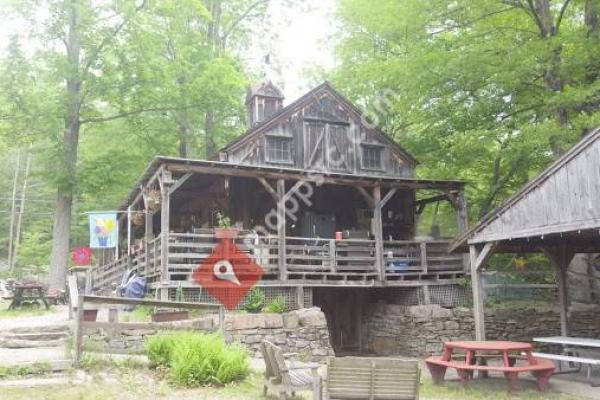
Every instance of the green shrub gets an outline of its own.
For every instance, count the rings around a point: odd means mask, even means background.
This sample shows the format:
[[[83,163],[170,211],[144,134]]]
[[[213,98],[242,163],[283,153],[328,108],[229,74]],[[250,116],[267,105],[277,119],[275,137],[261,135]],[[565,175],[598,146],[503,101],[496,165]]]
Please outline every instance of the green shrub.
[[[266,305],[264,309],[265,312],[270,313],[283,313],[285,310],[285,299],[282,297],[277,297],[277,298],[273,300]]]
[[[216,334],[201,334],[189,332],[183,332],[170,335],[161,335],[151,338],[146,346],[151,365],[169,367],[169,378],[176,384],[183,386],[194,386],[210,384],[223,385],[232,382],[242,380],[247,377],[250,371],[248,356],[245,349],[239,345],[227,346],[222,337]]]
[[[251,313],[255,313],[259,312],[263,309],[265,301],[265,296],[262,290],[258,288],[254,288],[249,294],[247,303],[244,308],[247,311]]]
[[[181,334],[160,334],[162,335],[151,336],[146,343],[146,350],[150,365],[152,368],[161,367],[169,367],[172,357],[173,349],[177,341],[177,337]]]

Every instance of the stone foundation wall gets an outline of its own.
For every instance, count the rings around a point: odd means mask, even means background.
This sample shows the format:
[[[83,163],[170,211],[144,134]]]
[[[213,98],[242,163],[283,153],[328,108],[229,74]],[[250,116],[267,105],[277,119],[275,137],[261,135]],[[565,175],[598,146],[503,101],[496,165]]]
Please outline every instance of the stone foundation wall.
[[[421,356],[440,353],[443,342],[454,340],[474,340],[474,324],[471,308],[459,308],[447,309],[437,305],[409,306],[410,307],[388,304],[370,304],[366,309],[363,320],[363,331],[366,332],[363,345],[371,352],[380,355],[392,355]],[[560,331],[560,319],[558,310],[544,310],[531,308],[500,310],[486,310],[486,332],[488,340],[508,340],[529,342],[534,337],[559,335]],[[570,335],[600,339],[600,306],[574,306],[570,313]]]
[[[328,328],[324,313],[318,308],[310,308],[292,311],[282,314],[234,314],[226,316],[225,325],[225,339],[229,342],[237,342],[242,343],[256,356],[260,356],[259,346],[263,340],[267,340],[281,347],[285,353],[297,353],[303,359],[319,360],[334,354],[330,344]]]
[[[246,346],[251,356],[260,356],[259,347],[261,341],[268,340],[281,347],[285,353],[298,353],[299,357],[308,360],[321,360],[325,357],[334,354],[329,339],[329,333],[325,316],[319,308],[307,308],[280,314],[240,314],[234,313],[226,315],[224,323],[224,339],[230,343],[237,342]],[[119,332],[102,329],[91,331],[84,335],[84,348],[109,352],[132,353],[139,353],[143,351],[145,341],[148,337],[165,331],[182,330],[193,330],[205,332],[213,332],[218,326],[218,315],[196,319],[164,323],[148,323],[148,329],[136,329],[124,330]]]

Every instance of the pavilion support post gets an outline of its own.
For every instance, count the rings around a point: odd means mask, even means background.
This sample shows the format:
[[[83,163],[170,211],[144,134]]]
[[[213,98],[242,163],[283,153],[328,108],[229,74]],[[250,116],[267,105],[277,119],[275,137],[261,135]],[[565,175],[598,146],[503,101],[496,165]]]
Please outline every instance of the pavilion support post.
[[[287,278],[286,265],[286,245],[285,241],[286,233],[286,216],[285,205],[286,199],[285,184],[285,180],[281,179],[277,179],[277,224],[278,246],[278,263],[280,280],[285,281]]]
[[[380,281],[385,281],[385,266],[384,255],[383,240],[382,217],[381,192],[380,186],[375,186],[372,191],[372,195],[374,207],[373,222],[372,228],[375,239],[375,243],[376,265]]]
[[[475,334],[476,340],[481,341],[486,340],[485,325],[484,298],[485,297],[482,272],[482,267],[493,252],[496,245],[495,243],[486,243],[483,247],[479,247],[473,244],[469,246],[470,254],[470,259],[473,301],[473,308],[475,327]]]
[[[169,188],[170,184],[170,180],[161,177],[161,258],[161,272],[160,281],[161,285],[160,292],[160,296],[161,300],[166,301],[168,300],[169,272],[168,266],[169,256],[169,241],[170,219],[170,193]]]
[[[557,282],[559,294],[560,324],[562,336],[568,336],[568,307],[569,303],[568,294],[568,267],[575,254],[567,245],[563,243],[559,247],[545,248],[544,251],[547,256],[552,262],[556,268]]]

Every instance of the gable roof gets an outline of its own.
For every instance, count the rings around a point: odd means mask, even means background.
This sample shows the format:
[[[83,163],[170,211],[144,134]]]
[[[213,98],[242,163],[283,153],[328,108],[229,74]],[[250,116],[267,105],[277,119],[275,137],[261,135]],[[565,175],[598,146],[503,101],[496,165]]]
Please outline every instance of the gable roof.
[[[576,160],[588,150],[594,150],[595,157],[592,161],[588,159],[581,161],[581,165],[592,166],[596,163],[596,173],[592,170],[591,182],[600,182],[600,127],[597,127],[537,176],[525,185],[504,203],[484,216],[474,227],[457,238],[449,249],[453,251],[464,246],[469,242],[484,242],[494,240],[507,240],[547,235],[549,229],[541,230],[550,225],[537,226],[533,224],[526,230],[504,229],[500,232],[495,232],[493,236],[489,234],[483,235],[484,230],[497,222],[502,225],[507,225],[505,221],[509,219],[507,215],[513,210],[517,209],[519,204],[523,204],[529,196],[538,196],[532,198],[536,207],[531,207],[526,203],[527,209],[539,212],[553,206],[560,202],[568,203],[571,198],[559,198],[560,190],[550,191],[551,195],[547,198],[540,193],[534,193],[537,189],[542,189],[554,177],[566,169],[567,164]],[[600,220],[593,222],[597,219],[589,214],[587,219],[592,222],[593,227],[585,222],[586,218],[579,218],[567,225],[567,218],[553,225],[554,233],[560,233],[592,228],[600,228]],[[582,203],[586,196],[588,201],[594,196],[600,195],[592,190],[575,197],[575,193],[568,193],[569,187],[560,187],[568,196],[573,195],[574,201]],[[573,175],[574,184],[580,184],[579,180],[589,178],[587,174]],[[555,207],[548,215],[554,217],[559,210]],[[552,188],[545,188],[545,194]],[[592,148],[592,146],[596,146],[598,151]]]
[[[261,122],[247,130],[244,134],[233,140],[220,150],[226,152],[234,148],[253,137],[267,130],[275,125],[282,119],[292,114],[307,104],[318,94],[325,91],[334,97],[352,113],[357,117],[363,117],[364,113],[351,102],[337,91],[326,81],[283,108],[264,121]],[[406,158],[408,162],[414,166],[420,162],[392,139],[389,135],[378,128],[373,129],[386,140],[396,152]]]

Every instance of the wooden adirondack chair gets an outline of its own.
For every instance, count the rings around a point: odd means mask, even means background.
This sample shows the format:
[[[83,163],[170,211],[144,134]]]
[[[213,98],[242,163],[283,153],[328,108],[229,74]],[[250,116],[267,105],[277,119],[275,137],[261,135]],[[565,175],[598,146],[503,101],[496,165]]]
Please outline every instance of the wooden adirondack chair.
[[[289,396],[295,395],[295,392],[303,390],[312,390],[313,394],[313,400],[321,400],[322,396],[321,383],[321,379],[317,371],[320,366],[318,363],[305,363],[286,361],[282,350],[277,346],[267,341],[263,341],[260,348],[265,362],[265,370],[264,393],[266,396],[270,391],[277,394],[280,399],[285,399]]]
[[[420,374],[418,362],[390,358],[330,357],[328,361],[326,388],[326,399],[334,400],[345,400],[349,399],[358,400],[418,400]]]

